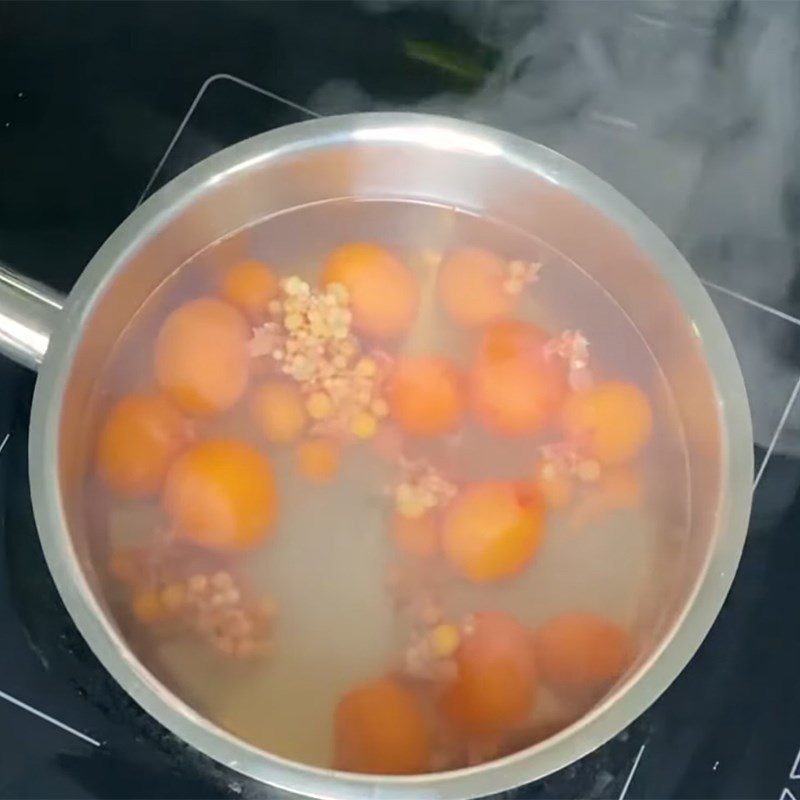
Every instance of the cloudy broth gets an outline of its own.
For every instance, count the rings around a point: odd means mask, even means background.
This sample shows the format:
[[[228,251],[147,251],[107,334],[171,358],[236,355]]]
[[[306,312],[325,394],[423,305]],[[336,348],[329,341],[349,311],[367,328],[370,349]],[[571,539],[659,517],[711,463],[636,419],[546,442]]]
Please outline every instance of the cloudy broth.
[[[142,659],[167,686],[211,721],[258,747],[304,763],[357,771],[407,773],[453,768],[490,759],[548,737],[589,710],[631,667],[658,623],[670,575],[680,568],[688,511],[687,469],[682,435],[666,382],[644,341],[611,296],[582,270],[545,244],[519,230],[459,210],[418,203],[344,199],[294,209],[263,221],[208,248],[175,271],[148,300],[125,331],[98,380],[97,467],[87,481],[85,499],[121,627]],[[298,334],[320,317],[321,359],[331,362],[319,380],[291,364],[309,343]],[[197,346],[165,341],[192,335],[192,321],[170,327],[175,312],[207,297],[211,333],[200,331]],[[383,720],[400,715],[398,740],[374,743]],[[237,348],[246,331],[247,363],[234,369],[223,348]],[[240,283],[225,281],[244,261],[258,261]],[[131,393],[150,398],[140,406],[113,413]],[[200,405],[188,384],[203,383]],[[258,282],[264,264],[276,281]],[[525,392],[544,396],[532,410]],[[150,408],[161,422],[148,428]]]

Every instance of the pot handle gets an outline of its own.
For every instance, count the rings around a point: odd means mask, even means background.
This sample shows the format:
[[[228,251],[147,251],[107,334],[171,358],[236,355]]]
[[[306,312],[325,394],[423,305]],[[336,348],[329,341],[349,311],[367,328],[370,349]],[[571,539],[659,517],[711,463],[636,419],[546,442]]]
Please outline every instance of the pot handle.
[[[11,270],[0,262],[0,353],[33,370],[37,370],[45,355],[56,319],[64,305],[65,297],[58,292]]]

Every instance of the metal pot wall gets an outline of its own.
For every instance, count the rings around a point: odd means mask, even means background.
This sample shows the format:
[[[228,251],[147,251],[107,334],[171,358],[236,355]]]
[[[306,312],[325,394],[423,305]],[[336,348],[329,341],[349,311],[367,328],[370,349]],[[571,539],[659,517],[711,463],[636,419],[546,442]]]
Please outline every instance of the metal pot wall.
[[[0,351],[39,372],[32,409],[29,464],[35,518],[47,561],[67,609],[98,658],[127,692],[163,725],[207,755],[262,782],[306,795],[330,798],[450,798],[479,796],[536,780],[577,759],[619,732],[656,699],[687,663],[709,629],[727,594],[743,547],[750,511],[753,462],[750,417],[742,376],[725,329],[702,285],[674,246],[640,211],[590,172],[550,150],[521,138],[457,120],[414,114],[364,114],[306,122],[265,133],[210,157],[165,186],[125,220],[92,260],[66,299],[9,271],[0,272]],[[633,668],[593,710],[556,736],[516,754],[469,769],[409,777],[360,776],[305,766],[261,751],[215,726],[160,684],[129,648],[110,613],[87,546],[79,496],[86,469],[93,382],[119,334],[144,300],[176,267],[215,240],[274,213],[305,204],[349,196],[431,201],[487,215],[539,236],[592,276],[617,300],[646,340],[670,386],[685,434],[691,497],[690,530],[682,568],[663,600],[665,611]]]

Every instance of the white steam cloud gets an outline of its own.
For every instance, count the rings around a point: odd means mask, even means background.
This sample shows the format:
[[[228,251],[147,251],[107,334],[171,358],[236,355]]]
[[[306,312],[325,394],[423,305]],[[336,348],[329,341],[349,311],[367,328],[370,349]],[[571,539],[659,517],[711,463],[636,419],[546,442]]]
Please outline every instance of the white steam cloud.
[[[702,277],[773,306],[787,308],[798,250],[795,236],[787,223],[784,200],[787,181],[798,176],[800,87],[800,5],[793,2],[702,0],[534,3],[487,0],[437,4],[480,41],[501,51],[499,61],[478,90],[471,94],[445,93],[428,98],[413,108],[479,121],[537,140],[583,163],[633,200],[676,242]],[[798,331],[787,322],[766,322],[764,313],[732,301],[719,304],[736,346],[749,388],[757,444],[767,446],[798,374],[789,339]],[[308,99],[310,106],[323,113],[389,108],[352,81],[332,80]],[[800,453],[800,412],[791,416],[778,448]],[[375,14],[394,11],[403,0],[363,0],[363,5]]]

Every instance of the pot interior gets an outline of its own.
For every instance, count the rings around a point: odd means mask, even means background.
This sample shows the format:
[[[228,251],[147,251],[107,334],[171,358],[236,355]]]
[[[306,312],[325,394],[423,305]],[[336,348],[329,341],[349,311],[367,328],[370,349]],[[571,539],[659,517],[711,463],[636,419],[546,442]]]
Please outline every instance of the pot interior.
[[[560,156],[537,150],[537,159],[526,159],[524,146],[431,123],[412,127],[369,125],[344,135],[323,138],[287,130],[278,144],[266,150],[252,143],[234,163],[215,161],[176,180],[139,211],[133,235],[122,229],[114,259],[94,266],[71,298],[73,320],[82,319],[85,328],[72,357],[60,423],[59,475],[62,501],[69,532],[82,571],[102,612],[155,677],[211,722],[278,756],[326,767],[324,744],[305,759],[303,748],[257,735],[257,719],[242,724],[209,704],[210,686],[225,670],[204,666],[197,649],[174,650],[139,637],[108,570],[110,528],[118,546],[140,514],[159,513],[136,507],[110,517],[108,504],[87,501],[87,487],[97,482],[94,464],[98,422],[119,387],[140,388],[152,379],[152,357],[131,331],[157,329],[178,299],[188,299],[198,284],[213,291],[213,275],[225,265],[267,250],[279,258],[279,241],[289,242],[283,276],[298,268],[311,281],[320,259],[298,267],[289,256],[298,239],[320,237],[333,244],[342,231],[400,242],[411,239],[427,251],[446,250],[454,234],[477,244],[516,243],[519,252],[538,253],[542,263],[541,292],[561,296],[562,308],[551,317],[558,322],[573,313],[575,326],[588,331],[590,348],[616,354],[609,375],[621,374],[639,357],[645,364],[654,405],[670,443],[653,461],[647,507],[656,520],[641,535],[650,543],[645,554],[618,530],[628,524],[638,537],[638,522],[622,514],[588,544],[575,532],[574,558],[548,562],[587,575],[586,560],[591,558],[599,574],[639,570],[644,589],[628,607],[618,592],[608,610],[636,636],[636,657],[617,681],[616,690],[637,678],[667,642],[692,602],[717,537],[726,450],[721,410],[697,321],[676,299],[669,264],[655,263],[645,252],[650,229],[637,229],[620,198],[581,181],[581,172],[562,173]],[[343,628],[362,625],[373,643],[381,635],[362,611],[369,600],[357,591],[342,592],[325,573],[340,568],[334,546],[313,577],[326,604],[340,603]],[[495,597],[465,594],[462,601],[517,610],[528,603],[526,621],[536,627],[552,612],[535,589],[500,589]],[[282,585],[294,563],[291,556],[257,574]],[[334,523],[309,511],[308,524],[335,528],[354,524],[344,505]],[[424,256],[417,266],[422,284],[435,286],[436,259],[426,266]],[[584,611],[602,610],[603,601],[576,587]],[[549,316],[535,303],[537,284],[533,284],[529,314],[546,327]],[[274,458],[279,477],[292,471],[292,459],[280,451]],[[248,695],[230,691],[233,714],[243,716]],[[424,329],[408,346],[412,352],[424,351],[430,340]],[[298,731],[284,729],[288,738],[317,723],[296,713]],[[616,688],[610,684],[592,699],[586,713]],[[317,678],[293,671],[300,685],[313,686]],[[595,313],[601,300],[615,311],[606,318]],[[550,575],[552,586],[571,582],[568,574]],[[320,647],[335,647],[336,639],[320,633]],[[366,554],[352,569],[373,569]],[[553,284],[546,270],[571,276]],[[502,463],[504,448],[484,450]],[[186,680],[187,664],[194,663],[195,678]],[[325,618],[309,616],[309,630]]]

